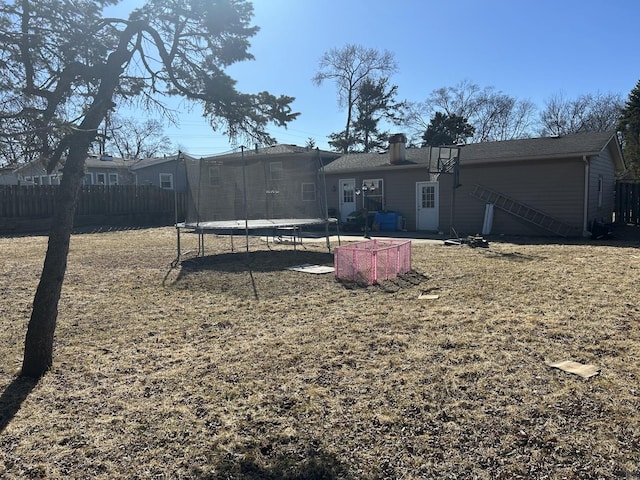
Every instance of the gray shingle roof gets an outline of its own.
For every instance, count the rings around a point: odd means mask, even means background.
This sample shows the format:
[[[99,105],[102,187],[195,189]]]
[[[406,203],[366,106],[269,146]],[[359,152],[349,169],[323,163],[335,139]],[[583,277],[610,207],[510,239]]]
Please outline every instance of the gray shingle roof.
[[[597,155],[607,146],[614,136],[616,132],[591,132],[555,137],[547,137],[471,144],[464,147],[460,157],[461,164],[470,163],[507,160],[509,161],[567,157],[590,156]]]
[[[151,158],[147,158],[137,161],[132,165],[131,170],[137,170],[169,162],[174,162],[179,155],[171,155],[171,156]]]
[[[470,144],[463,147],[460,154],[460,164],[464,165],[508,161],[519,161],[588,156],[598,155],[613,140],[617,141],[614,137],[616,132],[593,132],[555,137],[532,138],[515,140]],[[325,167],[325,173],[336,173],[350,171],[358,171],[397,168],[397,165],[391,165],[388,151],[381,153],[365,153],[344,155]],[[406,149],[406,161],[401,164],[407,167],[423,167],[429,165],[429,148],[419,148],[415,149]]]
[[[398,165],[391,165],[389,153],[385,151],[380,153],[356,153],[343,155],[324,168],[326,173],[330,173],[339,171],[358,170],[368,170],[388,167],[389,169]],[[426,166],[429,162],[429,148],[420,148],[418,149],[406,149],[406,160],[399,164],[405,166]]]
[[[315,149],[311,149],[290,144],[276,144],[271,146],[263,147],[256,149],[246,148],[244,151],[244,157],[253,156],[278,155],[283,155],[301,153],[315,152]],[[226,157],[238,157],[242,155],[241,151],[239,150],[235,152],[219,155],[208,156],[203,158]],[[339,154],[322,150],[319,150],[320,154],[323,156],[333,156],[337,157]]]
[[[136,162],[133,160],[125,159],[117,157],[105,157],[105,160],[98,157],[89,156],[85,161],[85,166],[93,168],[105,168],[109,169],[128,168]]]

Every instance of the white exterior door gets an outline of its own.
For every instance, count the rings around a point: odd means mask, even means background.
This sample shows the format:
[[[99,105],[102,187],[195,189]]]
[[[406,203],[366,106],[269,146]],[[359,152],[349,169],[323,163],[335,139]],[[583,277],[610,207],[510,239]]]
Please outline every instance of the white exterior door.
[[[438,230],[439,226],[439,182],[418,182],[416,185],[416,206],[417,210],[416,225],[416,230]]]
[[[342,179],[339,181],[340,187],[339,191],[340,199],[339,203],[340,215],[341,222],[346,222],[347,216],[356,210],[355,179]]]

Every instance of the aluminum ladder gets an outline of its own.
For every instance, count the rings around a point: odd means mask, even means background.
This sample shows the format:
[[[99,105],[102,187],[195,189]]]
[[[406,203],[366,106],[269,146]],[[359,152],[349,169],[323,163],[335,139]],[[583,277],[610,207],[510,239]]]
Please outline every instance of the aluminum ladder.
[[[493,204],[495,208],[498,208],[514,216],[555,234],[566,237],[573,232],[574,228],[564,222],[557,219],[541,211],[525,205],[499,192],[490,189],[480,184],[475,184],[471,193],[475,197],[488,203]]]

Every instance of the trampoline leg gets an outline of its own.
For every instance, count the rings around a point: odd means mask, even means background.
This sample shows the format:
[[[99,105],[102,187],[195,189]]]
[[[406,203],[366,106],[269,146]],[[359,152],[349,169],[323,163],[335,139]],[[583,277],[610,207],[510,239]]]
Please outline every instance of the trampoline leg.
[[[174,262],[175,265],[179,264],[181,260],[181,245],[180,228],[176,227],[177,239],[177,254],[176,258]]]
[[[201,230],[198,235],[198,244],[199,242],[198,249],[198,256],[203,256],[205,255],[204,242],[204,232],[203,234]]]
[[[329,253],[331,253],[330,238],[329,224],[327,221],[325,224],[325,230],[326,246],[328,250]]]

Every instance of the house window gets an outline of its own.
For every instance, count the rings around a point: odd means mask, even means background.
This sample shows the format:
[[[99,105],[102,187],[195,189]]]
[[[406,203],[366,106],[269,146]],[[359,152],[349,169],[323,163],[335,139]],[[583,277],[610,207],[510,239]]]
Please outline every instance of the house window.
[[[355,192],[350,183],[345,182],[342,186],[342,198],[343,196],[342,202],[346,204],[354,203],[355,201]]]
[[[93,173],[86,173],[83,179],[82,184],[85,185],[91,185],[94,183],[93,178]]]
[[[433,185],[428,185],[421,189],[421,208],[426,209],[431,209],[435,208],[436,202],[435,191],[436,193],[436,187]]]
[[[385,207],[384,204],[384,200],[383,179],[365,179],[363,182],[363,202],[366,197],[367,207],[368,211],[383,211]]]
[[[315,201],[316,199],[316,187],[315,183],[302,183],[302,201]]]
[[[118,179],[118,174],[116,173],[109,173],[108,177],[109,179],[109,185],[117,185],[119,184]]]
[[[106,174],[104,173],[97,173],[96,176],[96,183],[99,185],[106,185]]]
[[[218,166],[213,166],[209,167],[209,185],[212,186],[218,186],[221,184],[220,167]]]
[[[165,173],[160,173],[160,188],[165,189],[173,189],[173,174]]]
[[[272,162],[270,163],[269,164],[269,176],[270,180],[274,181],[281,180],[284,178],[284,174],[282,162]]]

